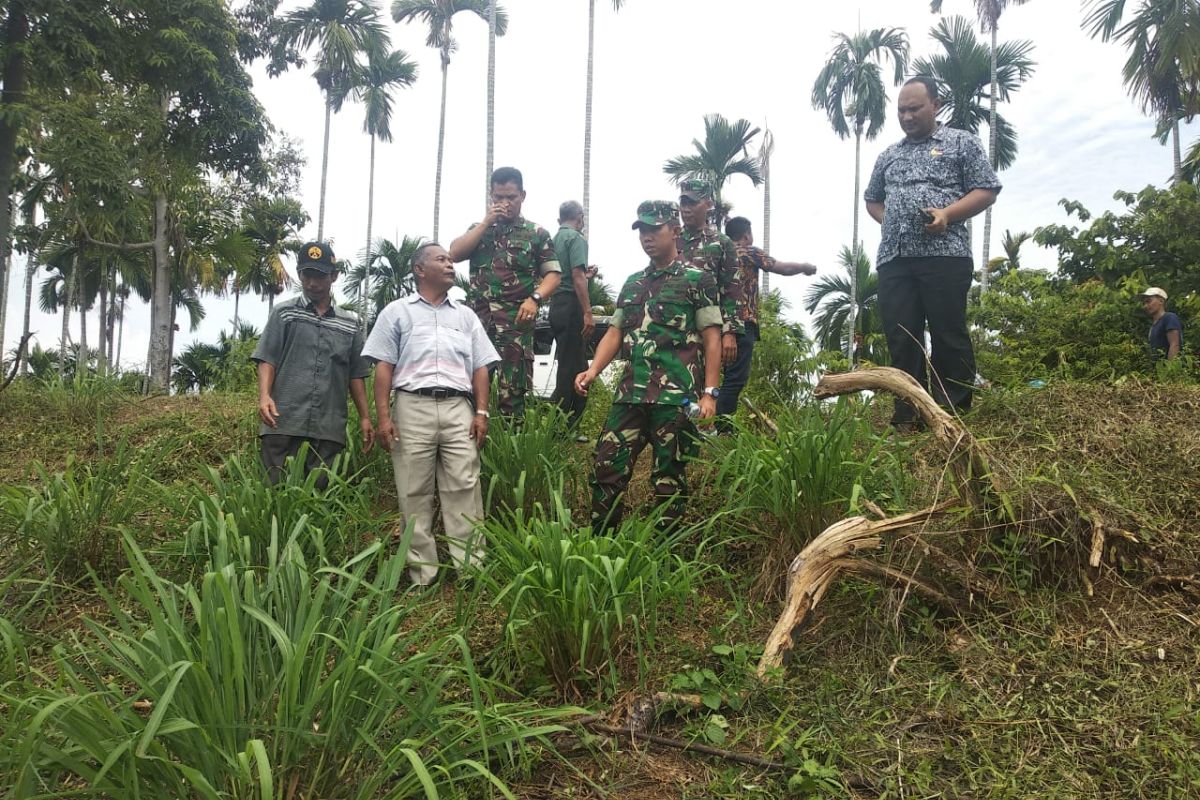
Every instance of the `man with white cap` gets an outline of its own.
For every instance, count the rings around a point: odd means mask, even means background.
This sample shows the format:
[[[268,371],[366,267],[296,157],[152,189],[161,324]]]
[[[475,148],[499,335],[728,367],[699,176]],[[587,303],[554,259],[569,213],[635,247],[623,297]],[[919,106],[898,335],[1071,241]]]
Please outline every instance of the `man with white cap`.
[[[1153,320],[1148,339],[1151,361],[1155,362],[1161,359],[1172,360],[1178,357],[1182,348],[1183,327],[1180,319],[1175,313],[1166,311],[1165,306],[1168,295],[1161,287],[1150,287],[1139,295],[1144,311]]]

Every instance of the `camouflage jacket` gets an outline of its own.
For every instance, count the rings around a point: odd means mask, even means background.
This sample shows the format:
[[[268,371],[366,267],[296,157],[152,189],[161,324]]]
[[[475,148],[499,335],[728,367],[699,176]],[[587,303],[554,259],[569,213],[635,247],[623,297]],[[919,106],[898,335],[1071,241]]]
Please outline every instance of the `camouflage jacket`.
[[[683,226],[677,240],[677,248],[681,259],[690,266],[708,271],[714,276],[719,292],[719,302],[723,319],[723,332],[743,333],[744,326],[738,314],[738,309],[741,299],[740,286],[737,282],[738,257],[733,242],[713,226],[706,226],[702,231],[695,231]]]
[[[722,321],[715,280],[710,272],[685,265],[683,261],[677,260],[665,270],[657,270],[653,263],[627,280],[618,296],[617,307],[610,324],[620,330],[623,338],[619,357],[628,361],[614,395],[614,403],[637,404],[681,404],[686,400],[696,401],[702,361],[702,329],[711,326],[720,326]]]
[[[758,322],[760,291],[760,272],[764,270],[771,271],[776,263],[775,259],[758,247],[750,247],[739,257],[736,281],[739,288],[739,302],[737,308],[737,318],[743,322]]]
[[[469,257],[471,296],[472,301],[483,298],[504,303],[520,303],[532,294],[546,272],[559,271],[552,238],[546,230],[520,216],[514,223],[501,222],[488,228],[479,244]]]

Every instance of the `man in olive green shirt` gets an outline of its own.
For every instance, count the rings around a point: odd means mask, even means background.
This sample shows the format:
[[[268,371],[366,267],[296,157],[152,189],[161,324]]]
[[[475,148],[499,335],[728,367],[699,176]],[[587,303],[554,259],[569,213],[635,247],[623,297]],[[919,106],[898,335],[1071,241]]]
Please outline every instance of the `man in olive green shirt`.
[[[549,312],[549,322],[556,342],[555,355],[557,363],[556,384],[552,398],[567,415],[572,431],[577,427],[586,407],[586,397],[574,392],[574,377],[587,368],[587,346],[594,330],[594,318],[590,307],[588,287],[588,243],[582,234],[584,209],[577,201],[567,201],[560,206],[559,219],[560,228],[554,238],[554,246],[557,259],[566,279],[562,280],[552,297]]]

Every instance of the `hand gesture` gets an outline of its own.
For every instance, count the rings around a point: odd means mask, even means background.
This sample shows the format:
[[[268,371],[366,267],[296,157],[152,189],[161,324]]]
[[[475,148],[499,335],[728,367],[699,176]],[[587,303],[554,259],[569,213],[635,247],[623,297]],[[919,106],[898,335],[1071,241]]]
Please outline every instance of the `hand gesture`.
[[[590,369],[580,373],[576,376],[575,383],[575,389],[578,394],[582,396],[587,396],[590,385],[595,381],[596,377],[595,373]]]
[[[929,215],[933,219],[928,223],[924,225],[924,231],[930,234],[940,234],[945,233],[950,223],[949,215],[944,208],[922,208],[923,212]]]
[[[709,394],[702,394],[699,400],[699,411],[698,419],[704,420],[712,418],[716,416],[716,400]]]
[[[261,421],[268,426],[273,429],[277,428],[279,413],[271,395],[260,395],[258,410]]]

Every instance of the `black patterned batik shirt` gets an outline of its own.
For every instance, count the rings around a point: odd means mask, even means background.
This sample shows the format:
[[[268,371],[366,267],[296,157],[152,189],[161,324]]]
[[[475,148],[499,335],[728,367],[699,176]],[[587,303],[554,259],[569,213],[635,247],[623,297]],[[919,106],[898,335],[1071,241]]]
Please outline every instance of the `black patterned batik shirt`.
[[[885,208],[881,240],[876,265],[881,266],[898,257],[971,257],[971,242],[965,223],[961,221],[950,224],[944,234],[925,233],[923,208],[945,208],[975,189],[990,189],[998,192],[1002,187],[978,139],[970,133],[939,124],[929,138],[919,141],[905,139],[888,147],[878,158],[864,194],[865,201],[883,203]]]

